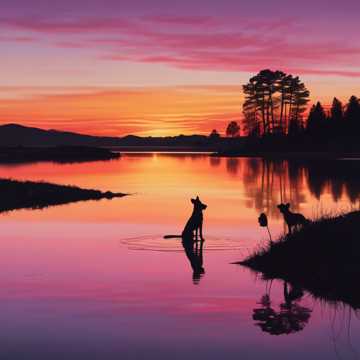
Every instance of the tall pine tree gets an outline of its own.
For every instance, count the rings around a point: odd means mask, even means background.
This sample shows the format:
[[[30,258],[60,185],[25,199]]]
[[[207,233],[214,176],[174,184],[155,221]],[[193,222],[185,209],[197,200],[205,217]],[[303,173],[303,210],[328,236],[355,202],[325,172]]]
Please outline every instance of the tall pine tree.
[[[356,96],[352,96],[349,101],[346,108],[344,116],[345,123],[346,129],[348,134],[352,136],[360,134],[360,105],[359,100]]]
[[[320,102],[316,102],[318,103],[312,107],[310,111],[307,123],[307,126],[306,130],[309,135],[315,137],[323,137],[325,136],[326,128],[326,122],[327,118],[323,107]]]

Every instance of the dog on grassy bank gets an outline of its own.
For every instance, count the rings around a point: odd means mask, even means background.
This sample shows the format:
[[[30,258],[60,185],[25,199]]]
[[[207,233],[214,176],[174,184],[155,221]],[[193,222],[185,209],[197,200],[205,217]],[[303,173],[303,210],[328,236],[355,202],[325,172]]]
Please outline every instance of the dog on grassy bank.
[[[289,234],[293,233],[292,232],[292,228],[297,228],[300,226],[304,226],[309,224],[310,222],[309,220],[305,218],[302,214],[298,213],[294,213],[290,211],[290,203],[286,203],[288,204],[280,204],[277,206],[280,211],[282,214],[287,225],[289,230]]]

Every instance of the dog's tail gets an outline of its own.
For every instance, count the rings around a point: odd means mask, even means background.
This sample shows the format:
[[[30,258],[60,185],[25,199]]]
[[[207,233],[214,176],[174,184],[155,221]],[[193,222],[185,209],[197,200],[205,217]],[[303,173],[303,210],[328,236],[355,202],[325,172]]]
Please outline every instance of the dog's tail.
[[[166,235],[165,234],[164,239],[166,239],[181,238],[182,238],[182,235]]]

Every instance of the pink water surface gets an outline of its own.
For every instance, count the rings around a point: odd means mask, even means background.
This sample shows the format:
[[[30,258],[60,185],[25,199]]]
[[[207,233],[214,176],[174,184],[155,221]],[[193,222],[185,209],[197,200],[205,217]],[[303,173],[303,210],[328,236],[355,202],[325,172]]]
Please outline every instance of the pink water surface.
[[[252,316],[268,284],[246,269],[230,263],[243,259],[253,249],[267,241],[267,232],[257,224],[257,216],[264,210],[269,216],[270,228],[274,237],[285,229],[276,205],[282,201],[289,201],[295,209],[310,217],[324,209],[350,208],[355,204],[344,190],[339,197],[334,195],[330,185],[323,186],[320,195],[314,193],[305,173],[301,172],[294,178],[289,176],[287,162],[270,169],[260,159],[217,159],[206,155],[124,154],[119,160],[66,165],[43,163],[0,167],[0,177],[46,181],[104,190],[127,192],[133,195],[121,199],[83,202],[40,210],[23,210],[0,215],[0,256],[0,359],[220,359],[336,359],[339,354],[346,359],[354,358],[359,339],[360,324],[353,311],[341,306],[335,311],[332,306],[319,303],[306,294],[299,303],[311,310],[311,318],[302,331],[287,335],[274,336],[260,330]],[[179,240],[163,240],[162,235],[180,232],[191,211],[190,198],[198,195],[208,206],[205,215],[204,275],[198,283],[193,281],[190,265]],[[283,283],[273,282],[270,296],[275,308],[283,302]]]

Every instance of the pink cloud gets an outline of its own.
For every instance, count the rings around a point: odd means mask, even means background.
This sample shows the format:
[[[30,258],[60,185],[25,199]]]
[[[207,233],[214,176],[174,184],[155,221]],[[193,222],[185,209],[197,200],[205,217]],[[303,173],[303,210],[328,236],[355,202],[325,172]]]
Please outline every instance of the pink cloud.
[[[215,18],[211,16],[164,16],[158,15],[160,16],[152,16],[144,17],[143,19],[151,23],[159,24],[163,23],[163,24],[171,26],[175,24],[177,25],[192,26],[217,26],[223,24],[220,20]]]
[[[0,42],[13,42],[24,43],[36,41],[36,39],[32,37],[24,36],[0,36]]]
[[[43,33],[66,34],[72,34],[83,33],[84,31],[95,32],[103,31],[105,32],[109,32],[125,29],[129,29],[134,30],[135,26],[135,22],[122,18],[83,18],[70,20],[52,21],[42,19],[26,18],[0,18],[0,26]]]
[[[96,50],[99,58],[108,60],[163,64],[184,69],[226,71],[257,71],[262,68],[298,69],[300,74],[309,74],[359,77],[360,71],[351,66],[360,63],[360,46],[355,42],[345,44],[342,38],[335,38],[331,41],[325,40],[323,34],[311,34],[312,29],[298,24],[292,19],[278,20],[247,19],[232,17],[196,16],[144,16],[136,18],[81,18],[69,20],[53,21],[34,19],[0,19],[2,26],[41,33],[48,37],[54,37],[53,44],[59,47],[72,49],[89,48]],[[60,41],[57,36],[63,36]]]

